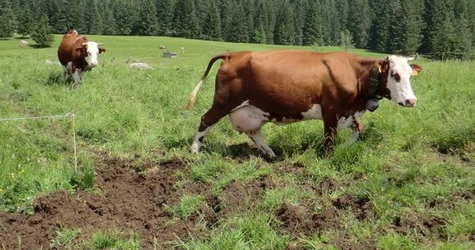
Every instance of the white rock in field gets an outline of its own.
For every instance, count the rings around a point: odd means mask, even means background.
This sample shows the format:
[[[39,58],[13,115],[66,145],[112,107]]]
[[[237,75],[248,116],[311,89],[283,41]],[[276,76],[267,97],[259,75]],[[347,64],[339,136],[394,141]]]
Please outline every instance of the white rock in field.
[[[130,64],[129,63],[129,67],[133,68],[142,69],[153,69],[152,67],[145,63],[141,62],[135,62]]]

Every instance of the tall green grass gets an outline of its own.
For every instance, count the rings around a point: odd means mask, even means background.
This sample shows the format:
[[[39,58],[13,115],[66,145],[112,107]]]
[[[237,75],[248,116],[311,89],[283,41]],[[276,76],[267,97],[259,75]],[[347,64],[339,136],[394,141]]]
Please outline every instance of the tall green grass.
[[[85,189],[94,187],[94,168],[97,164],[99,152],[122,158],[144,159],[181,157],[187,161],[192,180],[209,184],[218,197],[226,185],[235,180],[247,183],[261,176],[272,176],[277,185],[265,193],[262,203],[253,205],[253,210],[222,222],[212,230],[209,238],[180,242],[182,249],[283,249],[290,243],[310,249],[327,247],[327,234],[290,240],[289,235],[279,236],[272,213],[284,201],[296,204],[312,201],[316,212],[344,195],[371,201],[375,213],[366,221],[359,221],[348,210],[340,220],[346,225],[342,232],[352,241],[372,237],[380,249],[469,249],[475,247],[470,237],[475,235],[473,202],[460,199],[454,209],[430,204],[447,201],[451,196],[473,191],[475,187],[475,145],[474,62],[445,62],[417,61],[423,68],[422,73],[411,81],[419,102],[414,109],[398,107],[386,100],[382,101],[379,110],[364,116],[365,133],[363,139],[352,145],[348,145],[349,131],[341,131],[334,152],[327,156],[322,156],[323,132],[322,121],[310,121],[284,126],[266,125],[263,130],[267,141],[279,156],[275,162],[266,162],[248,138],[235,132],[226,118],[214,128],[204,140],[203,151],[199,156],[190,154],[188,150],[202,114],[210,107],[214,90],[214,68],[205,86],[201,89],[196,106],[190,111],[181,110],[190,92],[200,78],[210,58],[217,53],[225,51],[287,49],[311,49],[315,48],[226,43],[159,37],[125,37],[89,36],[93,40],[104,43],[107,53],[99,56],[100,66],[85,74],[81,89],[74,90],[60,82],[61,67],[55,63],[47,65],[46,60],[56,61],[56,49],[61,37],[57,35],[53,47],[44,49],[20,47],[16,39],[0,41],[0,118],[47,116],[75,113],[74,129],[71,119],[55,119],[0,121],[0,208],[10,211],[30,211],[29,203],[36,194],[61,188],[73,191],[76,186]],[[445,241],[418,231],[404,236],[392,228],[396,222],[417,218],[435,219],[444,218]],[[177,218],[186,218],[202,202],[202,198],[184,195],[179,206],[170,208]],[[338,188],[326,187],[318,197],[304,188],[306,183],[324,183],[329,180],[333,181]],[[130,59],[148,63],[154,70],[138,70],[129,68],[126,61]],[[177,59],[163,58],[159,45],[179,54]],[[281,169],[290,166],[301,166],[305,174],[282,173]],[[72,132],[77,136],[78,169],[74,164]],[[354,53],[375,57],[383,56],[355,49]],[[243,143],[250,144],[237,152],[232,148]],[[91,241],[101,243],[106,237],[100,235]],[[340,50],[338,48],[316,48],[320,51]],[[251,157],[237,160],[243,154]]]

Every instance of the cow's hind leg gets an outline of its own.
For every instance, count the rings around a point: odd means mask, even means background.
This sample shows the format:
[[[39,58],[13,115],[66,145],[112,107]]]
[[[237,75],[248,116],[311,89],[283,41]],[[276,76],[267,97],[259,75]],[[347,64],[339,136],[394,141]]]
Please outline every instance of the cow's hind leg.
[[[254,132],[250,133],[248,133],[248,135],[256,145],[263,153],[271,158],[275,158],[276,156],[276,155],[270,147],[265,143],[264,138],[261,132],[261,130],[260,128]]]
[[[259,109],[251,105],[245,105],[231,112],[229,116],[231,122],[235,130],[245,133],[249,136],[259,149],[266,155],[272,158],[276,156],[272,150],[265,142],[261,132],[261,128],[268,120],[266,113]]]

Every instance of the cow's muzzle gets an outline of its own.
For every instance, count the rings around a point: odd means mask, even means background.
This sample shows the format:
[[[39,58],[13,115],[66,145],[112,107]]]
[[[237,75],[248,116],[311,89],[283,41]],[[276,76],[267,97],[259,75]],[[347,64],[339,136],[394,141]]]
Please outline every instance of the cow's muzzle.
[[[403,102],[399,102],[398,104],[405,107],[415,107],[417,102],[417,99],[407,99]]]

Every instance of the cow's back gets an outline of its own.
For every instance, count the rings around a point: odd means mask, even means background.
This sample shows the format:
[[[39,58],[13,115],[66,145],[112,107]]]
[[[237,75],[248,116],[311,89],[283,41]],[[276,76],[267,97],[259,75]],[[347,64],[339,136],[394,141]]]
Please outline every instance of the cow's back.
[[[69,62],[74,60],[75,58],[79,57],[80,53],[76,51],[76,48],[80,48],[81,44],[87,42],[87,38],[83,36],[79,36],[79,35],[76,30],[71,30],[71,31],[64,35],[59,46],[58,51],[58,58],[60,62],[63,66],[66,66]]]
[[[355,73],[351,65],[354,59],[345,53],[320,53],[305,51],[272,51],[270,52],[246,52],[232,53],[223,62],[218,73],[218,77],[237,78],[232,83],[233,95],[240,96],[240,100],[248,100],[254,105],[268,112],[279,113],[298,113],[305,112],[315,104],[320,104],[328,98],[337,98],[343,92],[350,92],[340,85],[350,82],[350,88],[355,88]],[[332,74],[332,70],[338,71],[338,74]],[[225,81],[228,85],[230,81]]]

